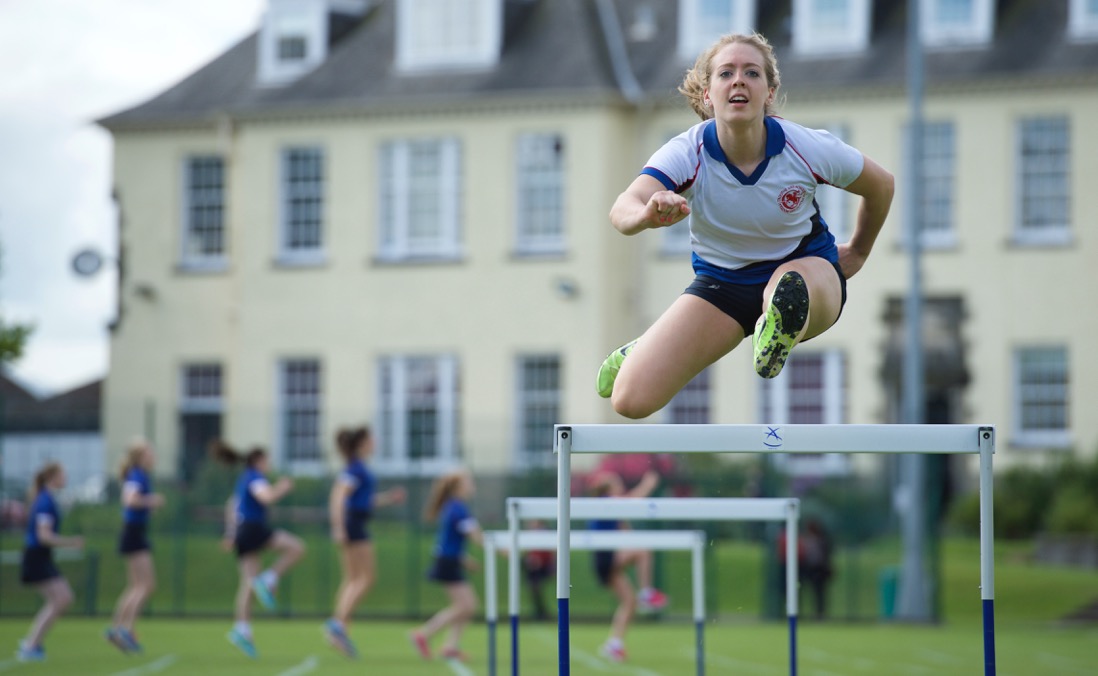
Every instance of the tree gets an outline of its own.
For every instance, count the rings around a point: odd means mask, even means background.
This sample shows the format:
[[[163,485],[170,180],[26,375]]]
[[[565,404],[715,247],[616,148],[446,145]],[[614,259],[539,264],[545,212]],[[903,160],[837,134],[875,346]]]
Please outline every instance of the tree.
[[[34,328],[23,325],[9,325],[0,318],[0,365],[6,365],[19,359],[22,355],[26,341]]]

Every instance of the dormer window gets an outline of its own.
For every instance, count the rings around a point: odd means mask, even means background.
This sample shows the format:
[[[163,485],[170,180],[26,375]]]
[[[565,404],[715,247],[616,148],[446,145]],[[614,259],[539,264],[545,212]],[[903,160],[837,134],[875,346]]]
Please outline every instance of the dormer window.
[[[327,55],[329,32],[329,0],[269,0],[268,9],[262,20],[259,41],[258,81],[263,85],[280,85],[289,83],[307,73],[323,62]]]
[[[403,71],[474,70],[491,68],[499,61],[502,43],[502,0],[397,0],[397,67]]]
[[[993,0],[920,0],[921,20],[921,31],[924,43],[931,47],[963,47],[983,45],[991,41],[993,24]]]
[[[1079,40],[1098,40],[1098,0],[1070,0],[1069,11],[1069,34],[1072,39]]]
[[[678,53],[681,58],[691,61],[723,35],[730,33],[750,34],[754,29],[755,17],[755,0],[681,0],[679,6]]]
[[[793,0],[793,46],[795,53],[802,55],[850,54],[863,51],[869,46],[870,0]]]
[[[280,36],[278,42],[278,60],[282,62],[287,62],[300,61],[305,59],[307,55],[307,38],[299,35],[291,35],[289,36]]]

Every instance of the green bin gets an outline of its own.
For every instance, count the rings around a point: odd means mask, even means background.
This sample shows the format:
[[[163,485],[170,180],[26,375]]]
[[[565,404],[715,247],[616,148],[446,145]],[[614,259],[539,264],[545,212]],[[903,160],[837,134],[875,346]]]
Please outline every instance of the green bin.
[[[882,619],[891,619],[895,617],[896,601],[898,592],[900,572],[898,567],[894,566],[891,566],[881,569],[878,576],[879,588],[879,614]]]

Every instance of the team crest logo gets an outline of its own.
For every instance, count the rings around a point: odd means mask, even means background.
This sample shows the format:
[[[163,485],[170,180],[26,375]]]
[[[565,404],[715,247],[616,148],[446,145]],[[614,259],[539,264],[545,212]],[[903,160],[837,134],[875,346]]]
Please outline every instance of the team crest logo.
[[[778,203],[783,212],[791,213],[799,209],[805,198],[807,192],[802,186],[794,185],[785,188],[779,195],[778,199]]]

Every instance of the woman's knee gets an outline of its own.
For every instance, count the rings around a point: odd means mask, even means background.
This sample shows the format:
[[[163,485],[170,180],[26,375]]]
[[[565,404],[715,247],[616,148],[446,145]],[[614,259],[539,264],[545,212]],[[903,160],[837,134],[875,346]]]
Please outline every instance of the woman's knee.
[[[654,401],[650,393],[646,392],[639,388],[629,388],[617,382],[611,399],[612,406],[616,413],[630,419],[640,419],[648,417],[660,409],[667,402],[660,402]]]

